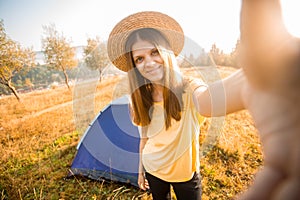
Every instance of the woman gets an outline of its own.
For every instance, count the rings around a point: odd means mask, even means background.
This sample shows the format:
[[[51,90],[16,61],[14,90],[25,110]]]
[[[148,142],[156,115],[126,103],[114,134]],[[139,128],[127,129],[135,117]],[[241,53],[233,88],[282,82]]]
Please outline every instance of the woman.
[[[241,96],[241,86],[245,81],[242,70],[223,80],[207,86],[199,80],[185,77],[181,74],[176,59],[183,47],[184,37],[181,27],[173,18],[158,12],[140,12],[129,16],[119,22],[111,32],[108,42],[108,53],[111,60],[116,67],[128,73],[131,95],[132,121],[143,129],[140,145],[140,162],[138,183],[141,189],[145,190],[150,187],[153,199],[170,199],[170,185],[174,189],[177,199],[201,199],[201,191],[199,169],[199,137],[200,125],[199,116],[218,116],[239,110],[244,108]]]

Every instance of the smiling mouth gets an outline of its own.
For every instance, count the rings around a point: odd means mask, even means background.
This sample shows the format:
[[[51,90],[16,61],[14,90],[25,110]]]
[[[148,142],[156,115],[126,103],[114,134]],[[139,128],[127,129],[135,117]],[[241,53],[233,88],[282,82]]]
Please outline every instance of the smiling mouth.
[[[159,65],[159,66],[145,72],[149,74],[156,72],[154,71],[156,71],[161,68],[161,65]]]

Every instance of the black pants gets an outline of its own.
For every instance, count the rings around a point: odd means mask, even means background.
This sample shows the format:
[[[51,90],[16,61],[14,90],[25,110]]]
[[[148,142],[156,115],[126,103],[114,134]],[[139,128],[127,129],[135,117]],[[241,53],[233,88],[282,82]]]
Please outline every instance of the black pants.
[[[152,194],[153,200],[171,200],[170,189],[171,184],[172,186],[176,196],[177,200],[201,200],[201,184],[200,175],[196,172],[190,181],[184,182],[167,182],[156,177],[148,173],[146,173],[146,178],[148,181],[150,188],[150,190]]]

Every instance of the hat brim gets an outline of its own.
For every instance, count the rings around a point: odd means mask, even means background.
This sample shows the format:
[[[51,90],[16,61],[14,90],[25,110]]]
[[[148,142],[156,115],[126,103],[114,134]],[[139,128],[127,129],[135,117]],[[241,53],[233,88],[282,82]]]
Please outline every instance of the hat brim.
[[[126,72],[130,70],[127,64],[125,53],[125,46],[128,36],[134,31],[138,29],[147,28],[152,28],[157,30],[161,32],[165,36],[169,43],[175,55],[179,55],[183,47],[184,43],[184,36],[183,31],[181,27],[178,22],[169,16],[165,14],[159,12],[151,11],[143,11],[145,12],[140,12],[130,15],[122,20],[114,27],[109,36],[107,44],[107,49],[108,55],[112,63],[119,69]]]

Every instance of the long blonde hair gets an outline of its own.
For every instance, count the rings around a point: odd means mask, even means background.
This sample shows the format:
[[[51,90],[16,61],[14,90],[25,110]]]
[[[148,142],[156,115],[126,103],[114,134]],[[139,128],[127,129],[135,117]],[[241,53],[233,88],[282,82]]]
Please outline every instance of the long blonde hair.
[[[165,126],[167,130],[170,127],[172,118],[178,121],[181,119],[182,105],[182,94],[184,90],[183,82],[174,53],[171,51],[169,43],[159,31],[149,28],[143,28],[135,31],[129,36],[125,46],[126,50],[127,63],[131,70],[128,71],[129,82],[130,86],[132,105],[132,110],[133,122],[138,125],[143,126],[149,125],[152,116],[151,109],[154,103],[154,101],[152,97],[153,87],[152,83],[147,79],[143,77],[135,66],[131,52],[132,46],[139,39],[152,43],[158,50],[164,62],[163,104],[165,111]]]

